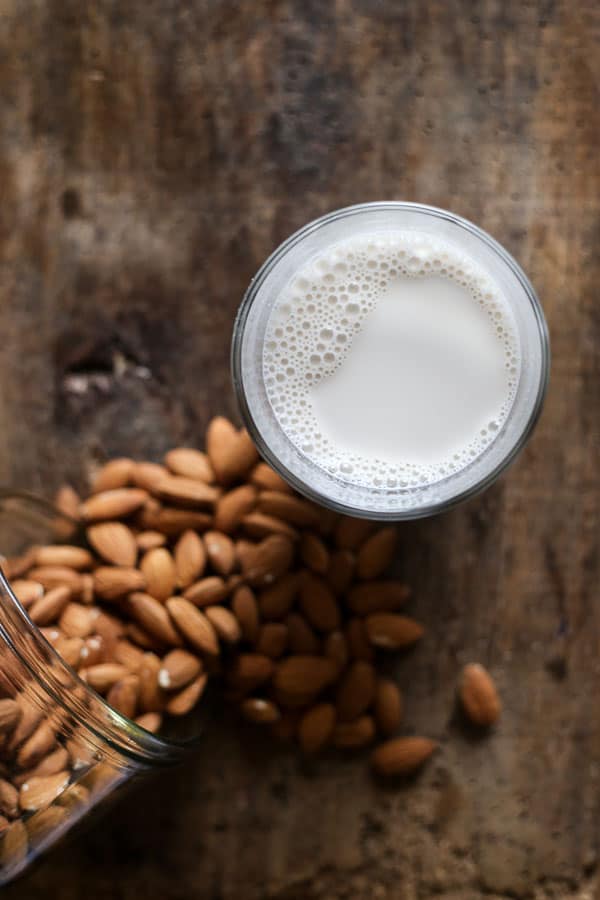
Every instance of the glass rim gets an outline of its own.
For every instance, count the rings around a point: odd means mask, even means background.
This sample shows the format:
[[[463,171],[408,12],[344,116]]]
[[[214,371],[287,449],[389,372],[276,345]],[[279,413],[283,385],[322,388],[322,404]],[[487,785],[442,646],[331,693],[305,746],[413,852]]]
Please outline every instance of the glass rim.
[[[548,386],[550,365],[550,346],[548,328],[537,294],[526,274],[511,254],[494,238],[474,223],[452,212],[431,205],[402,201],[377,201],[353,205],[329,212],[301,227],[280,244],[268,257],[252,279],[242,299],[234,324],[230,358],[233,386],[244,423],[263,458],[289,483],[301,494],[318,503],[346,515],[380,521],[398,521],[422,518],[450,509],[486,489],[506,470],[526,444],[540,416]],[[537,326],[541,356],[541,367],[535,400],[518,438],[491,471],[482,478],[451,497],[412,508],[393,510],[366,510],[329,497],[308,485],[285,465],[271,450],[264,438],[251,410],[246,393],[242,371],[242,350],[246,323],[251,309],[266,278],[285,255],[297,244],[324,225],[365,212],[378,210],[398,210],[424,213],[451,223],[467,231],[484,243],[502,260],[516,278],[529,302]]]
[[[175,764],[199,742],[200,736],[183,741],[178,741],[153,734],[116,710],[80,677],[76,670],[68,665],[31,619],[11,588],[10,582],[0,566],[0,604],[4,598],[12,604],[6,616],[0,616],[0,637],[15,656],[45,693],[73,718],[77,725],[113,750],[137,763],[149,766]],[[76,684],[90,702],[89,708],[67,691],[60,677],[61,673]],[[17,646],[7,626],[7,620],[18,630],[27,634],[33,644],[31,649]],[[43,656],[52,656],[53,664],[49,667],[44,661]]]

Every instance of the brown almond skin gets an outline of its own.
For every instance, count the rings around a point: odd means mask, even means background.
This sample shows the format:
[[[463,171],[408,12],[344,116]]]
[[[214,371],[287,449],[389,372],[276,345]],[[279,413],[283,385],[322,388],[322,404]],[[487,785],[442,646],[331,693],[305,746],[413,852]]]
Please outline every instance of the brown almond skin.
[[[341,516],[334,531],[334,537],[336,545],[339,549],[348,550],[357,550],[376,528],[376,524],[364,519],[358,519],[346,516]]]
[[[244,516],[241,520],[240,526],[245,531],[247,535],[255,539],[261,539],[273,535],[282,535],[294,541],[299,539],[299,532],[293,527],[282,519],[261,512],[255,511]]]
[[[138,550],[144,553],[150,550],[163,546],[167,543],[167,536],[157,531],[147,530],[138,533],[135,537],[135,539]]]
[[[28,610],[29,616],[33,622],[39,626],[44,626],[56,621],[69,602],[71,595],[71,589],[67,586],[60,586],[47,591],[44,596],[34,602]]]
[[[261,617],[267,620],[278,620],[284,618],[292,608],[295,599],[299,591],[300,584],[299,573],[295,572],[286,574],[271,585],[263,589],[258,596],[258,605]]]
[[[232,573],[236,563],[235,549],[233,542],[230,537],[220,532],[208,530],[204,535],[204,544],[207,556],[211,566],[216,573],[222,576],[226,576]]]
[[[141,591],[145,589],[146,580],[142,572],[138,570],[119,567],[98,567],[94,573],[94,590],[97,596],[107,601],[116,600],[134,591]]]
[[[147,462],[136,463],[131,476],[132,482],[138,487],[151,492],[159,481],[169,474],[168,470],[163,466],[155,463]]]
[[[276,491],[264,491],[259,494],[257,505],[257,511],[284,521],[293,526],[304,528],[316,527],[319,519],[319,510],[315,505],[294,495],[290,495]]]
[[[253,592],[248,586],[242,585],[234,591],[231,603],[231,608],[239,623],[243,639],[250,642],[254,642],[258,634],[259,626],[259,617],[257,601]]]
[[[411,594],[410,588],[398,581],[390,580],[381,580],[355,585],[350,588],[346,600],[349,607],[356,615],[363,616],[378,612],[392,612],[402,607]]]
[[[54,730],[49,726],[47,722],[42,722],[21,746],[17,754],[17,762],[20,768],[29,768],[35,765],[54,748],[56,741],[56,736]]]
[[[0,779],[0,811],[6,816],[10,818],[17,817],[19,810],[19,801],[18,792],[12,783],[5,779]]]
[[[15,867],[26,858],[28,850],[28,835],[26,827],[21,820],[14,820],[8,827],[4,833],[2,843],[0,850],[0,864],[5,867]]]
[[[342,631],[333,631],[325,638],[323,650],[324,655],[331,659],[336,665],[340,673],[344,670],[349,661],[350,653],[347,640]]]
[[[219,415],[213,419],[209,425],[206,436],[206,448],[208,456],[215,472],[217,480],[220,484],[227,485],[245,476],[258,460],[258,453],[247,432],[243,429],[238,432],[229,420]]]
[[[268,622],[260,628],[255,648],[258,653],[277,659],[283,655],[287,647],[288,641],[288,629],[285,624],[278,622]]]
[[[307,710],[301,718],[298,728],[298,739],[303,752],[310,755],[317,753],[325,747],[330,741],[334,731],[336,720],[336,714],[335,707],[330,703],[320,703]]]
[[[224,494],[218,499],[215,509],[214,525],[217,530],[226,534],[231,534],[236,530],[243,518],[249,514],[254,508],[258,493],[255,487],[251,485],[242,485]]]
[[[246,549],[242,558],[237,552],[241,563],[242,574],[251,586],[266,586],[271,584],[288,571],[293,559],[294,553],[292,540],[281,535],[274,535],[265,539],[257,545],[251,545]]]
[[[338,604],[332,591],[324,579],[305,570],[301,574],[300,585],[299,605],[309,624],[318,631],[329,632],[337,630],[340,626],[341,618]]]
[[[88,569],[93,565],[94,561],[93,557],[86,549],[72,545],[62,545],[56,544],[38,548],[35,554],[34,561],[35,566],[65,566],[79,571]]]
[[[337,673],[336,665],[330,660],[324,657],[305,655],[299,655],[289,657],[277,664],[273,680],[275,688],[289,695],[306,696],[316,695],[335,680]]]
[[[320,651],[320,644],[319,640],[309,625],[301,614],[297,613],[290,613],[285,620],[286,626],[287,624],[289,649],[292,654],[299,655],[318,655]]]
[[[120,488],[99,493],[92,496],[81,504],[80,511],[81,517],[88,522],[104,520],[119,519],[130,515],[141,507],[146,502],[148,495],[144,490],[137,488]]]
[[[192,479],[201,481],[210,484],[215,480],[215,473],[206,454],[193,448],[180,447],[170,450],[165,456],[164,461],[166,466],[173,474]]]
[[[336,709],[339,722],[347,722],[356,719],[368,710],[374,700],[376,680],[374,667],[368,662],[357,660],[350,665],[339,684],[336,696]]]
[[[107,701],[110,705],[124,716],[132,719],[136,711],[139,691],[139,678],[135,675],[129,675],[124,678],[113,685],[107,695]]]
[[[395,682],[386,678],[378,678],[376,688],[373,710],[378,732],[384,736],[390,736],[397,731],[401,723],[403,707],[402,695]]]
[[[226,643],[231,644],[236,644],[241,638],[241,630],[238,621],[232,612],[224,606],[209,606],[205,608],[204,613],[213,626],[220,639]]]
[[[413,619],[392,613],[377,613],[365,617],[365,626],[368,637],[372,644],[383,649],[394,650],[402,649],[411,646],[419,640],[424,633],[423,627]]]
[[[219,490],[215,487],[196,480],[175,475],[166,475],[152,487],[152,493],[163,500],[176,506],[183,506],[195,508],[212,508],[220,495]]]
[[[135,464],[130,458],[121,457],[109,461],[98,470],[92,481],[91,493],[95,494],[110,490],[127,487],[130,484]]]
[[[145,554],[140,563],[140,569],[146,581],[146,592],[160,601],[164,601],[174,593],[177,581],[177,573],[174,559],[166,548],[161,547],[149,551]]]
[[[412,774],[422,766],[438,746],[436,742],[424,737],[400,737],[388,741],[378,746],[373,752],[371,758],[372,767],[377,774],[385,777],[404,776]]]
[[[387,570],[393,561],[397,545],[397,529],[393,525],[378,530],[363,543],[358,551],[356,571],[359,578],[365,580],[378,578]]]
[[[93,548],[104,560],[117,566],[134,567],[137,559],[138,548],[135,536],[131,530],[123,522],[103,522],[89,527],[86,532],[87,540]]]
[[[184,592],[184,597],[196,606],[201,607],[218,603],[225,599],[229,593],[229,587],[222,577],[218,576],[210,576],[204,578],[188,587]]]
[[[184,589],[201,577],[205,570],[207,560],[205,547],[201,537],[193,529],[188,529],[179,537],[174,550],[174,558],[177,577],[177,584],[180,588]]]
[[[219,646],[216,632],[213,626],[203,613],[184,598],[172,597],[166,603],[167,609],[174,623],[185,639],[194,647],[211,656],[216,656],[219,652]]]
[[[374,658],[374,651],[369,639],[363,620],[354,616],[347,623],[344,631],[350,654],[353,659],[362,659],[366,661],[372,661]]]
[[[459,691],[461,701],[465,714],[472,723],[483,728],[491,727],[499,718],[501,711],[501,703],[494,683],[491,677],[484,667],[476,663],[467,664],[463,669]]]
[[[338,748],[351,750],[361,748],[370,743],[375,738],[375,725],[372,717],[368,715],[364,715],[350,722],[340,722],[335,726],[332,738],[333,745]]]
[[[354,575],[356,560],[352,551],[346,550],[336,550],[330,557],[328,569],[326,575],[326,579],[336,596],[345,596],[351,586]]]
[[[300,548],[300,555],[303,563],[316,574],[321,575],[325,575],[328,571],[330,563],[330,557],[328,549],[322,539],[317,535],[312,532],[304,532],[301,539]]]
[[[173,625],[168,611],[160,601],[148,594],[141,592],[133,592],[128,598],[125,609],[135,622],[161,642],[169,646],[177,646],[181,644],[181,638],[177,630]]]
[[[202,673],[189,684],[180,691],[168,699],[166,706],[166,710],[170,715],[181,716],[186,715],[197,703],[204,691],[208,680],[206,674]]]
[[[269,466],[265,463],[261,461],[255,466],[250,474],[250,482],[254,485],[262,490],[273,491],[278,491],[286,493],[293,493],[291,486]]]
[[[235,688],[244,692],[251,692],[268,680],[272,676],[274,669],[274,662],[268,657],[255,653],[242,653],[237,656],[230,668],[228,674],[229,683]]]
[[[276,704],[267,699],[257,698],[246,698],[241,705],[241,711],[245,718],[257,724],[272,724],[280,720],[281,714]]]
[[[202,661],[196,656],[188,651],[181,649],[175,649],[166,655],[162,661],[161,667],[158,676],[159,685],[165,690],[178,690],[184,687],[201,673],[203,669]]]

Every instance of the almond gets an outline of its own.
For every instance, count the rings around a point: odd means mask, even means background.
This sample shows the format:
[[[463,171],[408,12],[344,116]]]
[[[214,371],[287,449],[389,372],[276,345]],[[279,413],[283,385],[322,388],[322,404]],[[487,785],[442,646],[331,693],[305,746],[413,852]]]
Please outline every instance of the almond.
[[[499,717],[501,710],[501,703],[494,683],[491,677],[484,667],[476,663],[472,663],[464,666],[459,691],[460,699],[465,712],[471,722],[482,727],[489,727],[495,723]]]
[[[193,448],[180,447],[169,451],[165,456],[164,461],[169,470],[176,475],[195,480],[207,483],[212,483],[215,479],[215,474],[206,454]]]
[[[94,561],[92,555],[86,549],[73,545],[58,545],[40,546],[35,554],[34,561],[35,566],[65,566],[69,568],[77,570],[88,569],[92,566]]]
[[[220,639],[230,644],[235,644],[241,639],[241,630],[238,622],[236,618],[230,610],[221,606],[207,606],[204,611],[206,616],[212,625]]]
[[[364,519],[353,518],[348,516],[341,516],[335,529],[334,536],[336,545],[339,549],[350,550],[357,550],[375,529],[376,525],[372,522]]]
[[[257,724],[272,724],[276,722],[280,719],[281,714],[278,708],[272,701],[265,699],[252,697],[245,699],[241,705],[241,711],[245,718]]]
[[[258,599],[258,604],[261,617],[268,620],[284,618],[291,609],[300,587],[299,573],[289,573],[284,575],[271,585],[260,592]]]
[[[344,675],[338,687],[336,698],[337,719],[341,722],[348,722],[358,718],[368,710],[374,700],[376,680],[374,667],[369,663],[358,659],[352,663]]]
[[[394,682],[386,678],[379,678],[376,685],[374,705],[374,715],[377,727],[380,733],[386,736],[394,734],[398,729],[401,721],[403,705],[401,692]]]
[[[352,721],[339,723],[335,726],[332,738],[333,745],[340,749],[357,749],[365,746],[373,740],[375,736],[375,725],[372,717],[368,715],[364,715]]]
[[[105,694],[115,683],[129,674],[128,669],[124,666],[116,663],[108,662],[91,666],[80,670],[79,675],[95,690],[101,694]]]
[[[297,530],[281,519],[259,512],[252,512],[242,517],[241,522],[241,527],[249,536],[257,539],[261,539],[270,535],[277,534],[285,536],[292,540],[296,540],[300,537]]]
[[[141,591],[145,589],[146,580],[143,574],[135,568],[115,567],[98,567],[94,573],[94,592],[101,598],[108,601],[116,600],[134,591]]]
[[[36,567],[30,570],[29,575],[32,579],[40,583],[45,590],[50,590],[56,587],[61,587],[68,586],[74,595],[81,591],[83,576],[78,572],[68,567],[60,566],[45,566],[43,567]]]
[[[17,762],[20,768],[26,769],[35,765],[54,748],[56,741],[56,736],[54,730],[49,726],[47,722],[42,722],[21,746],[17,754]]]
[[[71,595],[71,589],[67,586],[59,586],[50,590],[42,597],[34,602],[28,611],[31,621],[40,626],[48,625],[56,620],[69,602]]]
[[[420,624],[413,619],[392,613],[375,613],[366,617],[365,626],[370,642],[377,647],[394,650],[408,647],[417,642],[422,637],[424,630]]]
[[[300,555],[304,564],[316,574],[324,575],[328,572],[330,561],[329,553],[325,544],[321,538],[312,532],[304,532],[300,544]]]
[[[313,754],[318,752],[329,743],[333,734],[336,720],[335,707],[329,703],[321,703],[312,707],[303,715],[298,727],[298,736],[301,748],[307,754]]]
[[[157,530],[170,537],[177,536],[189,529],[194,529],[199,532],[206,531],[212,524],[212,516],[206,513],[185,509],[177,509],[169,507],[163,507],[143,515],[141,522],[142,526],[146,529]]]
[[[295,526],[304,527],[314,527],[318,524],[319,516],[319,508],[313,504],[294,495],[285,494],[277,491],[263,491],[259,496],[257,504],[257,511],[273,516]]]
[[[364,580],[369,579],[374,579],[380,576],[392,563],[397,545],[397,530],[393,525],[378,530],[363,543],[358,552],[357,559],[357,571],[358,577]]]
[[[351,586],[354,575],[356,561],[353,553],[348,550],[338,550],[331,554],[329,565],[326,576],[329,585],[337,596],[345,595]]]
[[[153,488],[153,493],[163,499],[178,505],[206,508],[212,507],[220,495],[219,490],[202,482],[191,479],[173,475],[166,475]]]
[[[69,485],[65,484],[59,488],[53,499],[53,505],[62,515],[57,516],[52,523],[52,531],[55,536],[60,539],[65,540],[71,539],[77,529],[77,522],[79,519],[80,498],[76,491]]]
[[[126,604],[127,611],[138,624],[162,643],[172,646],[177,646],[181,644],[181,639],[173,624],[165,606],[152,596],[142,592],[134,592],[129,597]]]
[[[93,548],[104,560],[117,566],[130,567],[136,566],[138,548],[134,534],[126,525],[120,522],[105,522],[88,527],[86,532],[87,540]]]
[[[81,661],[81,654],[84,644],[84,639],[77,637],[69,637],[59,636],[54,645],[55,650],[61,657],[65,663],[73,668],[78,668]]]
[[[51,835],[56,835],[57,830],[66,822],[69,816],[68,810],[61,806],[53,805],[38,811],[27,820],[27,830],[31,844],[41,844],[47,840]]]
[[[148,496],[146,491],[136,488],[122,488],[98,493],[81,504],[80,513],[83,519],[89,522],[94,521],[118,519],[128,516],[143,506]]]
[[[47,755],[36,765],[35,769],[27,773],[27,778],[22,779],[26,781],[29,777],[55,774],[64,770],[69,766],[69,754],[65,747],[59,747]]]
[[[319,656],[303,655],[291,656],[277,664],[273,679],[275,688],[292,697],[303,698],[315,696],[335,680],[337,672],[335,665],[331,660]]]
[[[146,552],[153,549],[164,546],[167,542],[167,538],[165,534],[157,531],[148,530],[139,532],[135,537],[137,548],[142,552]]]
[[[136,486],[152,493],[155,487],[164,477],[168,476],[169,472],[165,467],[155,463],[147,462],[137,462],[132,473],[131,480]]]
[[[230,421],[222,417],[216,417],[211,422],[207,430],[206,441],[207,453],[220,484],[229,484],[242,477],[258,462],[258,453],[246,430],[237,431]]]
[[[91,492],[95,494],[107,491],[126,487],[130,482],[135,467],[135,463],[129,458],[114,458],[102,466],[97,472],[92,482]]]
[[[110,689],[107,695],[107,702],[122,715],[128,718],[133,718],[137,705],[140,681],[136,675],[128,675],[114,684]]]
[[[287,493],[292,493],[292,489],[283,478],[279,475],[269,466],[265,463],[261,461],[252,469],[250,476],[250,482],[257,487],[263,490],[272,491],[277,491]]]
[[[259,620],[257,603],[253,592],[249,587],[242,585],[235,590],[233,596],[231,604],[232,610],[238,621],[243,639],[247,641],[254,642],[257,636],[259,627]]]
[[[139,706],[143,713],[159,713],[164,710],[167,700],[167,695],[164,690],[160,687],[158,679],[161,667],[161,663],[158,657],[152,653],[145,653],[143,662],[140,666],[138,671],[139,683]]]
[[[201,674],[180,691],[168,699],[166,706],[166,711],[172,715],[180,716],[187,714],[197,703],[205,689],[207,682],[207,674]]]
[[[390,740],[379,745],[373,752],[371,759],[372,766],[377,773],[383,776],[409,775],[421,767],[434,751],[437,746],[436,742],[422,737],[401,737]]]
[[[137,623],[131,622],[126,625],[126,635],[135,645],[147,651],[152,651],[156,653],[163,653],[165,648],[165,643]]]
[[[147,593],[159,600],[163,601],[173,594],[177,581],[177,574],[174,559],[166,548],[162,547],[148,551],[141,560],[140,569],[145,579],[146,585],[145,589]]]
[[[0,853],[0,864],[5,870],[9,871],[16,868],[26,859],[28,850],[28,835],[26,827],[21,820],[16,820],[10,824],[4,833]]]
[[[125,632],[125,624],[115,616],[102,610],[94,610],[94,624],[96,633],[102,637],[109,645],[113,643],[119,638],[124,636]]]
[[[158,682],[161,688],[168,691],[181,689],[201,674],[203,667],[201,660],[193,654],[183,649],[175,649],[166,655],[163,660],[158,675]]]
[[[217,500],[215,511],[215,528],[224,533],[230,534],[237,528],[244,517],[252,511],[256,503],[257,489],[251,485],[243,485],[226,493]]]
[[[293,560],[293,543],[287,538],[280,535],[274,535],[265,539],[261,543],[249,547],[241,558],[242,573],[251,585],[258,586],[271,584],[288,570]]]
[[[90,667],[106,661],[110,659],[110,652],[111,645],[106,642],[100,635],[96,634],[83,640],[83,645],[80,650],[79,661],[79,666]]]
[[[290,613],[285,620],[288,631],[288,642],[290,653],[297,655],[318,655],[320,648],[319,641],[304,617],[298,613]]]
[[[162,724],[162,717],[159,713],[153,712],[149,712],[135,718],[135,723],[142,728],[151,733],[155,734],[160,731]]]
[[[210,656],[218,656],[219,650],[217,635],[213,626],[204,614],[184,598],[172,597],[166,603],[167,609],[176,626],[186,640],[193,646]]]
[[[374,657],[374,653],[362,619],[357,618],[353,618],[348,621],[345,630],[345,634],[350,654],[353,659],[360,659],[368,661],[372,661]]]
[[[69,774],[67,770],[53,775],[33,777],[21,786],[19,797],[21,808],[27,811],[33,811],[47,807],[56,799],[69,783]]]
[[[368,583],[356,585],[349,592],[347,598],[348,605],[355,614],[363,616],[371,613],[393,611],[401,608],[410,596],[410,589],[405,585],[397,581],[373,581]]]
[[[319,631],[328,632],[337,630],[340,625],[340,611],[334,595],[325,580],[305,570],[300,578],[300,592],[299,601],[300,607],[310,625]]]
[[[270,622],[261,626],[256,643],[255,648],[258,653],[262,654],[274,659],[281,657],[286,649],[288,641],[288,629],[286,625],[282,623]]]
[[[65,606],[59,619],[59,626],[64,635],[69,638],[86,638],[93,632],[96,622],[96,617],[93,610],[81,604],[70,602]]]
[[[123,665],[132,673],[136,673],[143,661],[144,657],[144,653],[142,650],[127,639],[123,638],[115,642],[113,653],[114,661]]]
[[[174,550],[174,557],[177,576],[177,584],[180,588],[184,589],[201,577],[205,569],[206,563],[206,551],[202,540],[194,530],[188,529],[179,537]]]
[[[334,662],[339,672],[342,672],[348,663],[350,655],[347,639],[341,631],[334,631],[327,635],[324,644],[324,655]]]
[[[209,576],[189,586],[184,592],[184,597],[196,606],[201,607],[218,603],[225,599],[229,593],[229,588],[224,579],[219,576]]]
[[[230,537],[217,531],[207,531],[204,536],[204,544],[209,562],[214,570],[220,575],[229,575],[235,566],[236,561],[234,544]]]
[[[244,692],[252,691],[265,682],[272,676],[274,669],[273,661],[268,657],[255,653],[241,653],[235,659],[228,672],[228,680],[233,687]]]
[[[42,719],[43,713],[39,706],[20,696],[18,702],[21,712],[19,719],[10,736],[6,749],[11,753],[23,743],[34,731]]]
[[[9,818],[15,818],[19,813],[19,797],[18,792],[12,783],[4,779],[0,779],[0,812]]]
[[[17,579],[10,584],[13,592],[23,607],[27,609],[43,596],[44,592],[44,587],[40,582],[27,579]]]

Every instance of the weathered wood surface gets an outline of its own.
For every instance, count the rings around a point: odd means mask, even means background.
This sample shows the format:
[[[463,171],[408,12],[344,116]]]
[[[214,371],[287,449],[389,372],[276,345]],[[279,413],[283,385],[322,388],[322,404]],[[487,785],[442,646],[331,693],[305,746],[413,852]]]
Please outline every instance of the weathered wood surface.
[[[8,898],[211,900],[374,898],[588,898],[600,896],[600,646],[599,561],[600,242],[599,12],[593,0],[482,0],[373,0],[228,2],[224,0],[4,0],[0,6],[0,479],[45,490],[74,466],[83,471],[89,459],[119,452],[159,454],[174,441],[197,439],[211,413],[234,411],[228,373],[228,348],[233,315],[248,280],[269,251],[293,229],[327,210],[367,199],[406,198],[448,207],[483,225],[512,251],[534,280],[550,321],[554,359],[550,394],[538,431],[514,468],[486,495],[443,517],[402,527],[401,568],[415,587],[414,613],[429,626],[428,640],[397,669],[407,695],[406,729],[438,736],[444,749],[415,784],[387,792],[371,782],[363,758],[308,767],[228,720],[216,721],[196,759],[122,802],[108,817],[4,894]],[[471,741],[452,719],[454,681],[461,662],[484,661],[498,679],[506,709],[497,733],[488,740]]]

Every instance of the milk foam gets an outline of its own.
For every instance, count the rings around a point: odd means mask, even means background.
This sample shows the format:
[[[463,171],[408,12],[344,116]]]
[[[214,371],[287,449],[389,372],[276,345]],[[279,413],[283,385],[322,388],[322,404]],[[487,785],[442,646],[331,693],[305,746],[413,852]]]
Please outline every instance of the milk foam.
[[[312,462],[346,482],[367,487],[397,489],[433,484],[466,467],[484,451],[499,433],[512,405],[520,374],[520,350],[515,322],[498,286],[477,263],[452,244],[423,232],[401,231],[358,236],[328,247],[299,270],[278,296],[268,321],[263,350],[263,372],[267,394],[275,415],[287,436]],[[422,292],[426,304],[428,293],[437,297],[439,311],[444,312],[444,284],[447,288],[448,310],[460,302],[464,321],[456,326],[464,329],[469,316],[478,318],[471,348],[482,355],[486,342],[500,362],[492,370],[481,367],[483,389],[490,372],[496,388],[473,409],[473,421],[461,422],[461,431],[449,441],[444,426],[433,421],[432,439],[397,448],[389,439],[378,447],[376,427],[371,445],[361,433],[361,411],[359,407],[337,427],[324,414],[328,407],[322,398],[337,378],[335,399],[347,401],[352,411],[351,383],[343,374],[352,368],[352,349],[359,335],[366,337],[379,312],[392,308],[384,304],[403,302],[403,290],[417,280],[430,287],[430,292]],[[404,411],[404,420],[397,421],[398,435],[418,433],[428,410],[414,403],[397,406]],[[388,400],[408,390],[407,378],[419,399],[419,369],[428,363],[426,352],[414,370],[409,370],[402,384],[387,384]],[[412,296],[410,307],[426,327],[428,311]],[[475,335],[484,327],[484,341],[476,344]],[[393,316],[402,323],[402,314],[396,305]],[[477,305],[470,311],[465,307],[464,298]],[[399,417],[393,407],[381,414]]]

